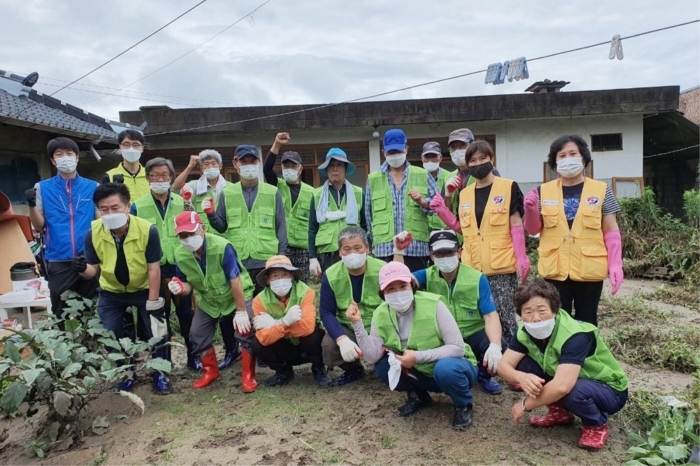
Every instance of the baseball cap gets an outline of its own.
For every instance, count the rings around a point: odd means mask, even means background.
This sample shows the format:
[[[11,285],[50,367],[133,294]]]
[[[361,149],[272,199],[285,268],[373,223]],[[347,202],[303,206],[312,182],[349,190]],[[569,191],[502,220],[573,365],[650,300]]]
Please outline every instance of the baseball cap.
[[[400,281],[405,283],[409,283],[413,281],[413,276],[407,266],[403,263],[392,261],[382,267],[379,272],[379,278],[380,290],[383,291],[387,286],[396,281]]]
[[[197,230],[198,226],[202,224],[201,218],[199,214],[193,211],[185,211],[178,214],[175,219],[175,234],[186,232],[192,233]]]
[[[283,163],[287,161],[291,161],[297,164],[301,165],[302,161],[300,156],[297,152],[293,151],[287,151],[285,152],[284,152],[281,159],[281,163]]]
[[[465,143],[470,144],[474,139],[473,133],[467,128],[461,128],[453,131],[449,134],[448,141],[448,146],[455,141],[460,141]]]
[[[351,175],[355,172],[356,168],[354,164],[348,160],[347,154],[343,150],[339,148],[331,148],[328,152],[325,160],[318,168],[319,173],[323,176],[327,176],[327,168],[331,161],[332,160],[337,160],[342,162],[346,164],[346,177]]]
[[[267,287],[267,276],[270,269],[275,268],[281,268],[289,271],[294,272],[294,279],[301,280],[302,276],[302,271],[296,267],[294,267],[288,257],[281,255],[276,255],[270,257],[266,262],[265,267],[256,277],[257,283],[262,287]]]
[[[404,132],[400,129],[392,129],[387,131],[384,135],[383,142],[384,151],[388,152],[394,150],[403,151],[406,147],[408,141]]]
[[[234,154],[234,160],[240,159],[246,156],[251,155],[259,159],[260,159],[260,155],[256,146],[250,145],[240,145],[236,147]]]
[[[438,230],[431,233],[429,240],[430,253],[441,251],[458,251],[459,247],[457,236],[452,230]]]
[[[434,154],[441,155],[441,151],[439,143],[435,141],[429,141],[424,144],[423,147],[422,151],[422,155],[430,154]]]

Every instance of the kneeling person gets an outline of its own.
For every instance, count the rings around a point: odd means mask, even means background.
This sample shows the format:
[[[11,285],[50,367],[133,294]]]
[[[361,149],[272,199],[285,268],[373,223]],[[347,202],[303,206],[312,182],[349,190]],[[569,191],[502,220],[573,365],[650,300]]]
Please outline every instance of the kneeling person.
[[[330,386],[332,382],[325,370],[322,358],[321,342],[325,333],[320,327],[315,304],[315,292],[301,281],[303,273],[300,269],[292,265],[290,259],[284,256],[274,256],[267,260],[265,268],[257,277],[258,284],[264,290],[253,299],[254,326],[256,331],[252,344],[253,354],[275,371],[275,375],[263,382],[265,386],[285,385],[294,378],[293,366],[311,362],[313,376],[318,386]]]

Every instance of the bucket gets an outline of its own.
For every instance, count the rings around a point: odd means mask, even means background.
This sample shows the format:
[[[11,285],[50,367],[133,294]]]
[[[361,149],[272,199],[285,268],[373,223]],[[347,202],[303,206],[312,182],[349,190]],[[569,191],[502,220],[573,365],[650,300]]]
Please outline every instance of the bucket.
[[[13,291],[23,290],[31,281],[37,279],[36,268],[36,264],[33,262],[21,262],[19,263],[15,263],[10,269],[10,278],[13,284]]]

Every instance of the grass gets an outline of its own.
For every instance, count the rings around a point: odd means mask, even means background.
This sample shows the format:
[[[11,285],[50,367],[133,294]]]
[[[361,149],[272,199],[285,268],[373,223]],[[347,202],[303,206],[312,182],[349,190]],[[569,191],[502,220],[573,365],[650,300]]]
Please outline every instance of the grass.
[[[385,435],[383,435],[380,439],[380,443],[383,448],[388,449],[394,448],[395,444],[395,439],[389,436]]]
[[[599,311],[600,327],[610,329],[617,328],[623,325],[636,323],[653,324],[665,324],[672,314],[658,309],[650,303],[646,295],[640,292],[636,292],[631,295],[626,297],[613,297],[607,294],[602,297],[600,302]]]
[[[654,300],[673,305],[682,306],[700,313],[700,294],[696,288],[690,286],[670,285],[663,285],[652,293],[647,295],[647,299]]]
[[[639,389],[631,393],[627,403],[622,411],[612,418],[617,423],[619,423],[627,429],[632,429],[644,431],[650,429],[654,422],[658,417],[660,411],[668,409],[668,407],[661,401],[656,393],[646,389]]]

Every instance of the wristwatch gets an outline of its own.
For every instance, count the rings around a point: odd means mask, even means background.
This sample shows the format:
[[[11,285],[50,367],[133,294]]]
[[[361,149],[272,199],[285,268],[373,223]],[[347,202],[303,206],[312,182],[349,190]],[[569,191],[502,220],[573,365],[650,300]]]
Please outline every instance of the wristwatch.
[[[525,403],[527,399],[528,398],[523,398],[521,402],[521,406],[523,411],[526,413],[529,413],[533,410],[531,409],[527,409]]]

